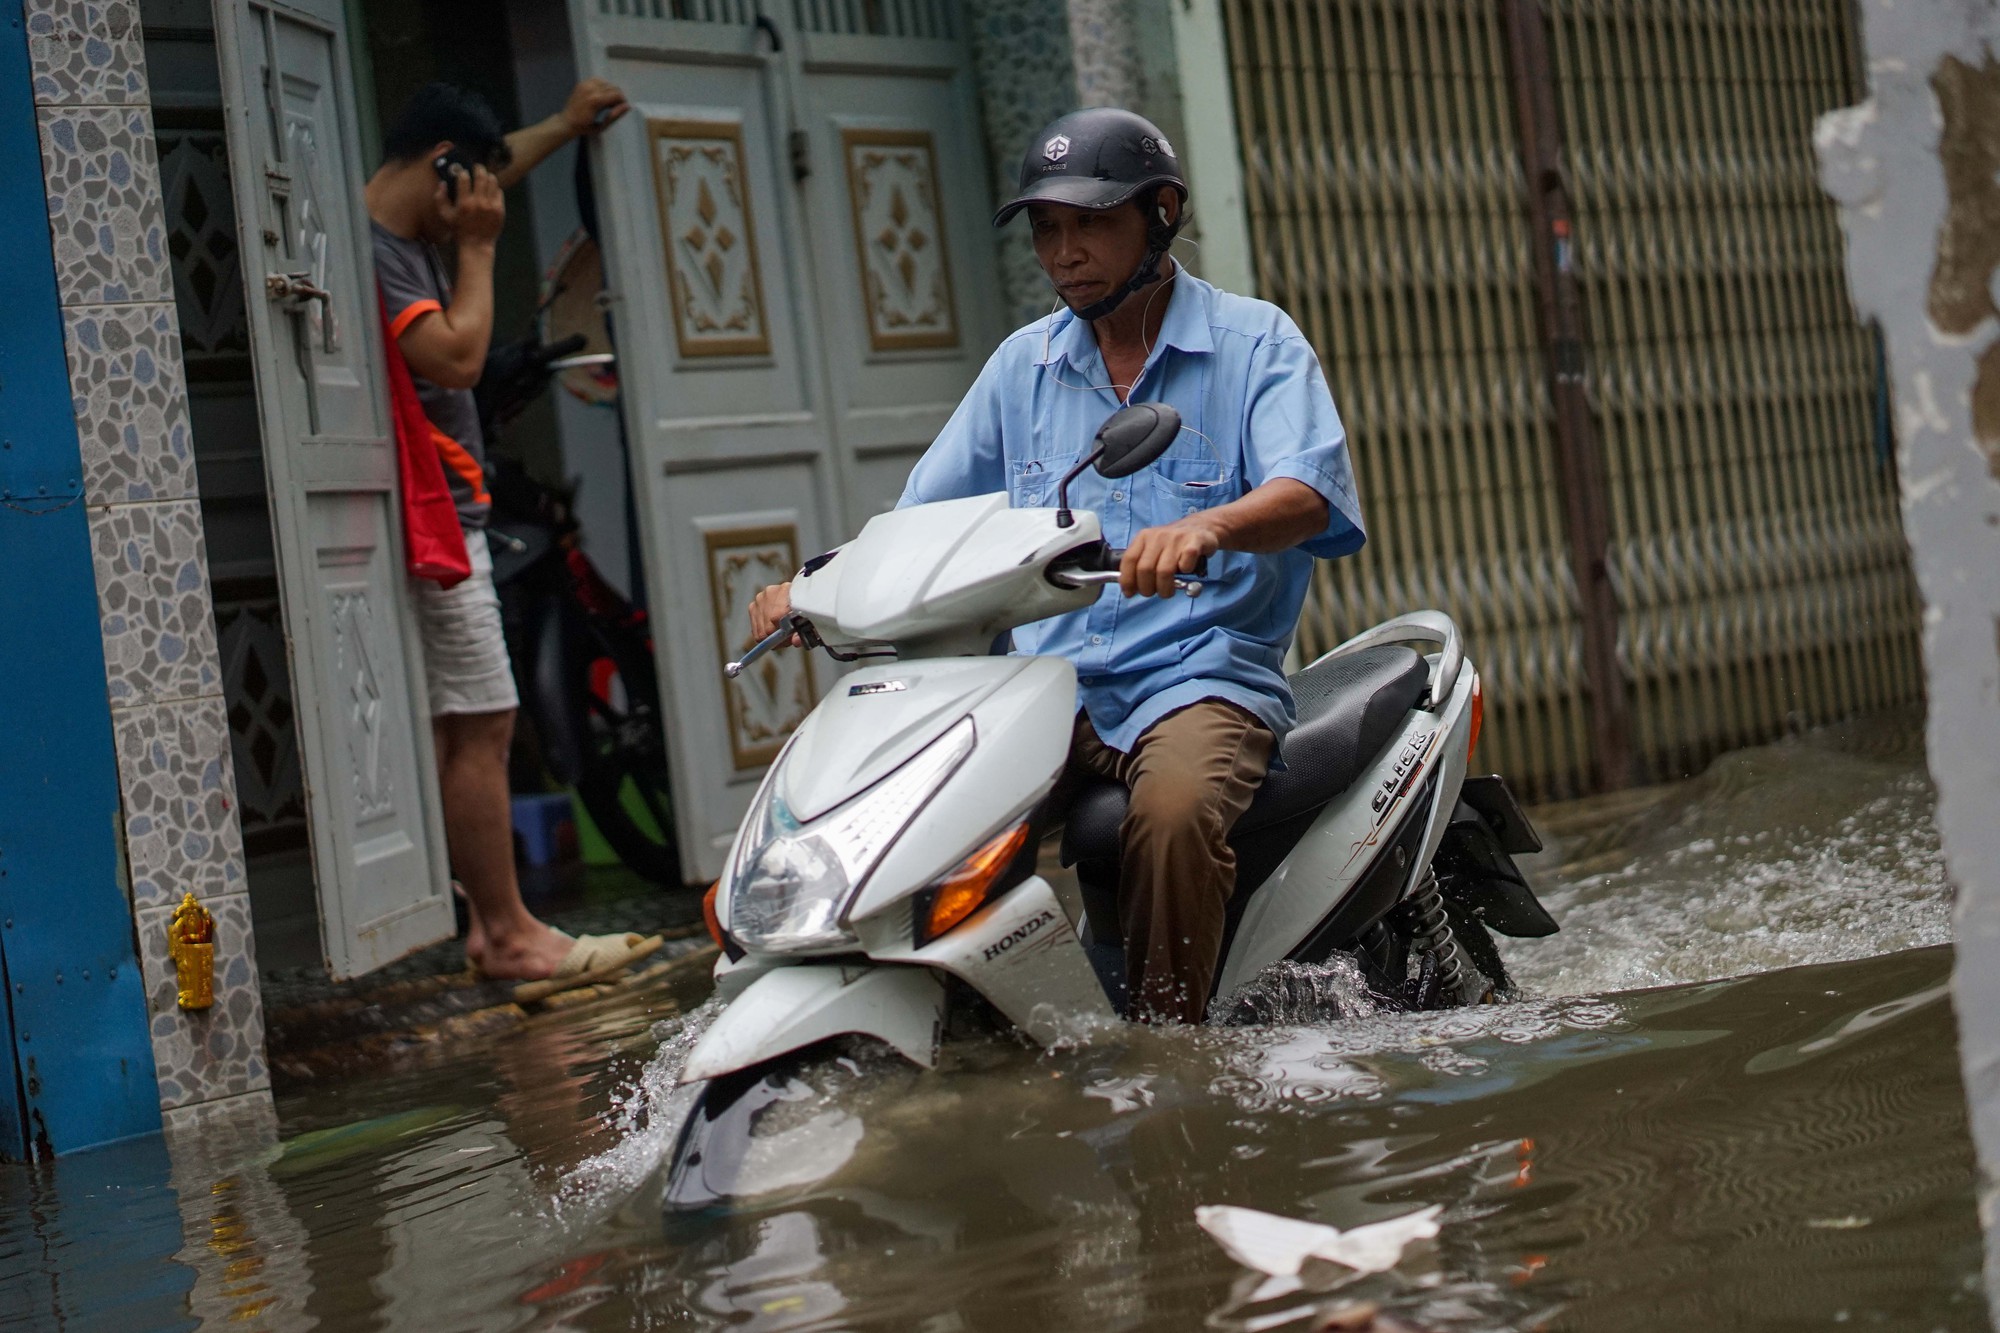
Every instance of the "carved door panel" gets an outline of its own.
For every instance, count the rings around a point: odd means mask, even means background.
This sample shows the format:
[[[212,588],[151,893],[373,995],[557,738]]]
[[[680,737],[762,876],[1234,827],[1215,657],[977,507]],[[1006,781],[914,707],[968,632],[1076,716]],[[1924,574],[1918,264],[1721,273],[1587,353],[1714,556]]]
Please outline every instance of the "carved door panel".
[[[968,57],[957,19],[913,47],[866,33],[815,32],[817,1],[679,0],[653,7],[569,0],[580,74],[610,77],[629,94],[636,111],[603,137],[594,164],[623,395],[669,738],[683,870],[690,879],[714,877],[761,771],[833,676],[826,661],[774,653],[741,680],[726,681],[721,667],[743,647],[749,600],[760,586],[790,577],[803,557],[842,541],[899,494],[910,464],[940,426],[995,341],[992,252],[982,224],[987,192],[968,87]],[[900,249],[877,264],[902,284],[879,305],[873,336],[864,320],[852,206],[870,229],[901,211]],[[870,197],[850,206],[843,155],[861,153]],[[822,59],[865,72],[818,87],[810,83]],[[896,9],[943,25],[950,0]],[[931,157],[915,162],[904,138],[928,132]],[[884,69],[895,72],[872,94],[869,81]],[[925,77],[900,77],[927,60]]]
[[[452,932],[453,923],[421,668],[402,562],[394,448],[380,375],[381,351],[341,0],[306,0],[285,6],[252,0],[217,0],[217,48],[228,110],[226,126],[279,582],[284,608],[323,946],[334,976],[362,974]]]
[[[604,135],[594,153],[599,210],[646,575],[670,746],[671,774],[684,873],[690,880],[715,876],[761,769],[813,702],[824,667],[797,653],[773,654],[744,680],[728,683],[721,672],[747,630],[747,603],[761,585],[787,579],[803,557],[842,539],[842,479],[832,448],[806,259],[785,165],[782,113],[773,110],[769,36],[757,27],[749,0],[685,6],[715,18],[625,17],[602,14],[594,2],[570,4],[581,75],[603,74],[625,89],[635,111]]]

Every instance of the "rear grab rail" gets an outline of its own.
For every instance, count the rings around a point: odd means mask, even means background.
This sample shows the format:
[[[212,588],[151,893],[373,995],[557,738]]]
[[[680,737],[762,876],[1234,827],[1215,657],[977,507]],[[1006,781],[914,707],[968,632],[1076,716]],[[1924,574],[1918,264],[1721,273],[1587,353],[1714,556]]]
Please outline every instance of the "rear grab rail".
[[[1399,616],[1368,629],[1340,644],[1318,659],[1314,664],[1372,647],[1415,641],[1437,644],[1440,656],[1430,679],[1428,710],[1441,711],[1453,692],[1464,661],[1459,631],[1449,616],[1437,610],[1420,610]]]

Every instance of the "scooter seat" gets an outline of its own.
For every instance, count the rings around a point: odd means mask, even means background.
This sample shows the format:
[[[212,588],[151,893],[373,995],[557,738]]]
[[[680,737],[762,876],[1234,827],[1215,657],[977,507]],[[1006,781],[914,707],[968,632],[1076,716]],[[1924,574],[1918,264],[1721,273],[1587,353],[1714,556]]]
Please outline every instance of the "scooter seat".
[[[1240,853],[1258,832],[1294,822],[1299,816],[1318,810],[1353,784],[1381,752],[1422,697],[1428,681],[1428,667],[1421,654],[1398,644],[1362,650],[1318,663],[1290,677],[1299,721],[1281,747],[1285,766],[1269,774],[1230,838]],[[1081,861],[1116,862],[1129,793],[1122,783],[1101,779],[1084,785],[1067,811],[1062,846],[1062,863],[1071,866]]]

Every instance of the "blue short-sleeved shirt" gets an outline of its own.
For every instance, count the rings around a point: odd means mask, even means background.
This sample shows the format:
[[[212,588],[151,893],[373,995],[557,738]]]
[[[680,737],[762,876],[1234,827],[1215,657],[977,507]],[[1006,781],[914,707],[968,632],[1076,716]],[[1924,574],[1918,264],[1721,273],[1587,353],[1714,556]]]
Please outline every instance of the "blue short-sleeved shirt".
[[[1138,531],[1226,503],[1277,477],[1300,480],[1329,501],[1327,529],[1297,547],[1276,554],[1220,553],[1209,561],[1208,582],[1199,598],[1125,598],[1112,588],[1089,608],[1014,630],[1017,652],[1068,657],[1077,666],[1082,704],[1103,741],[1125,751],[1160,717],[1205,698],[1220,697],[1249,709],[1282,738],[1296,718],[1281,666],[1306,595],[1314,557],[1332,558],[1360,549],[1365,536],[1342,426],[1315,354],[1292,320],[1270,303],[1224,293],[1183,270],[1175,278],[1163,329],[1130,395],[1131,402],[1171,402],[1188,428],[1160,460],[1132,477],[1110,482],[1087,470],[1071,487],[1070,504],[1099,514],[1107,543],[1123,548]],[[1014,507],[1053,506],[1057,481],[1087,451],[1100,424],[1120,406],[1088,324],[1065,310],[1017,331],[998,348],[950,420],[913,470],[898,507],[1006,490]]]

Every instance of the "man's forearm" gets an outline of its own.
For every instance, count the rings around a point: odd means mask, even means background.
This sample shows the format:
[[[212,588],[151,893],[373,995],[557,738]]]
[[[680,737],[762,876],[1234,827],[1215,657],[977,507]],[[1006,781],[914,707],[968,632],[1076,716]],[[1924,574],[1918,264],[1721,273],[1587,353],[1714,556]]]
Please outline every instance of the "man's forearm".
[[[1120,563],[1120,588],[1127,595],[1173,595],[1176,575],[1195,573],[1204,559],[1222,549],[1264,554],[1286,550],[1320,534],[1327,525],[1330,510],[1327,501],[1310,486],[1290,478],[1279,478],[1261,485],[1241,499],[1135,534]]]
[[[506,142],[512,155],[509,165],[496,175],[502,188],[510,188],[521,180],[535,167],[575,136],[564,116],[559,113],[506,135]]]
[[[1198,517],[1211,525],[1221,549],[1257,553],[1284,551],[1325,531],[1331,511],[1326,499],[1307,484],[1291,478],[1279,478],[1263,484],[1241,498]]]
[[[459,247],[452,300],[445,313],[461,357],[470,367],[475,380],[483,367],[490,344],[494,318],[494,283],[495,247],[489,243]]]
[[[458,248],[452,300],[439,314],[423,318],[400,337],[401,346],[413,372],[446,388],[473,388],[482,373],[492,334],[494,311],[493,277],[494,247],[490,241],[463,243]]]

